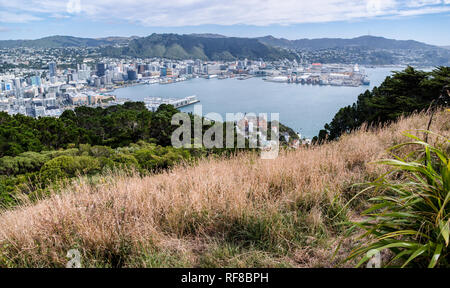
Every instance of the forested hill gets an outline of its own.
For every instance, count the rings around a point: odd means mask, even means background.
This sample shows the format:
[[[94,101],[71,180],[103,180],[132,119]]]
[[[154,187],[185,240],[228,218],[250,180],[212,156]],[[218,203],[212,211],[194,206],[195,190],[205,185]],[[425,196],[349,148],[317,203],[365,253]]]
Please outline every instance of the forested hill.
[[[43,48],[88,47],[97,47],[104,56],[112,56],[116,57],[127,56],[139,57],[143,58],[148,57],[162,57],[172,59],[232,60],[246,58],[255,60],[260,59],[268,60],[291,59],[297,59],[297,54],[286,50],[261,43],[258,39],[250,38],[227,37],[215,34],[192,34],[188,35],[168,34],[155,34],[145,37],[117,37],[95,38],[83,38],[68,36],[53,36],[32,40],[0,40],[0,48],[16,48],[20,47],[35,48],[39,49]]]
[[[193,44],[197,45],[216,44],[212,46],[220,44],[225,45],[237,44],[247,46],[252,49],[257,47],[261,48],[264,47],[257,44],[258,41],[269,46],[293,49],[310,49],[315,50],[319,49],[340,48],[358,47],[374,49],[448,49],[450,46],[439,47],[412,40],[398,40],[372,36],[362,36],[350,39],[336,38],[324,38],[291,40],[269,36],[253,38],[247,38],[229,37],[217,34],[204,33],[202,34],[191,34],[187,35],[169,34],[153,34],[146,37],[136,37],[138,36],[124,37],[84,38],[78,37],[57,35],[31,40],[0,40],[0,48],[15,48],[19,47],[42,48],[83,47],[94,47],[118,44],[126,44],[135,40],[140,40],[131,45],[138,49],[139,44],[157,44],[164,45],[176,43],[189,50],[189,46]],[[222,39],[222,42],[213,40]]]
[[[161,57],[175,59],[191,59],[214,60],[233,60],[246,58],[251,59],[277,60],[286,58],[291,60],[297,58],[296,54],[283,49],[271,47],[262,43],[256,39],[231,37],[210,37],[207,35],[189,35],[167,34],[153,34],[147,37],[135,39],[129,42],[128,46],[120,47],[114,47],[110,46],[102,48],[102,54],[106,56],[117,57],[123,56],[146,57]]]
[[[289,40],[282,38],[276,38],[272,36],[266,36],[257,38],[260,41],[268,45],[279,47],[295,49],[310,49],[315,50],[320,49],[343,48],[357,47],[375,49],[403,49],[407,50],[416,49],[441,49],[439,47],[412,40],[398,40],[381,37],[371,36],[362,36],[350,39],[338,38],[328,38],[306,39]]]
[[[345,63],[350,64],[355,63],[373,65],[406,65],[431,67],[432,66],[450,66],[450,50],[440,47],[412,40],[398,40],[372,36],[363,36],[350,39],[334,38],[303,39],[291,40],[269,36],[256,38],[267,45],[295,50],[300,53],[303,61],[312,63],[316,62],[323,63]]]
[[[359,95],[356,103],[340,109],[336,114],[330,123],[325,125],[325,129],[320,131],[319,140],[327,139],[331,140],[339,138],[344,133],[348,133],[358,128],[364,123],[374,126],[391,122],[397,120],[399,116],[408,115],[414,112],[418,112],[429,108],[431,103],[443,106],[448,106],[450,102],[450,67],[439,67],[430,72],[425,72],[409,67],[402,71],[395,72],[392,76],[386,78],[380,86]]]
[[[363,36],[350,39],[334,38],[323,38],[290,40],[269,36],[253,38],[228,37],[223,35],[206,33],[182,35],[176,34],[154,34],[144,37],[133,36],[129,37],[84,38],[68,36],[53,36],[32,40],[0,40],[0,48],[13,48],[24,47],[42,49],[40,48],[91,47],[98,48],[103,56],[124,57],[128,56],[144,58],[159,57],[174,59],[232,60],[248,58],[253,60],[260,59],[268,60],[291,59],[297,59],[309,63],[338,63],[380,65],[400,65],[427,66],[450,65],[450,50],[443,47],[435,46],[412,40],[397,40],[371,36]]]

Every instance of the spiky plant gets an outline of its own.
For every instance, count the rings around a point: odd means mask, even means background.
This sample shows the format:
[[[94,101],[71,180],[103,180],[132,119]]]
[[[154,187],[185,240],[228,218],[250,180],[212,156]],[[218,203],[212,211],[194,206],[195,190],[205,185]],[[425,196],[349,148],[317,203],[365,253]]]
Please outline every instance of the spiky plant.
[[[450,182],[449,139],[437,135],[443,142],[435,147],[408,133],[403,133],[413,140],[409,142],[394,146],[389,150],[394,151],[402,147],[413,145],[413,152],[402,158],[393,154],[393,159],[379,161],[378,163],[388,165],[393,169],[369,185],[361,194],[371,189],[379,190],[375,195],[382,195],[371,199],[372,206],[363,212],[363,220],[354,224],[366,231],[361,237],[363,243],[351,252],[348,259],[363,257],[356,266],[360,266],[366,262],[375,254],[384,250],[390,250],[393,255],[388,263],[383,264],[384,267],[449,267],[450,263],[449,242],[450,202]],[[423,131],[429,134],[434,134],[428,131]]]

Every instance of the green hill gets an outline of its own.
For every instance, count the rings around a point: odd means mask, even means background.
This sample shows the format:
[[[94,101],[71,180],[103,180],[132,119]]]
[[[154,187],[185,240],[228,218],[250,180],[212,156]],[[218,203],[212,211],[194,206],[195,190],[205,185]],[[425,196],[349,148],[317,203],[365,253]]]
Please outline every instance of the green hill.
[[[175,59],[192,59],[215,60],[231,60],[248,58],[249,59],[256,59],[275,60],[287,58],[288,59],[294,59],[298,56],[290,52],[282,49],[271,47],[260,42],[256,39],[231,37],[210,37],[206,35],[188,35],[166,34],[153,34],[147,37],[132,40],[127,46],[121,47],[114,47],[110,46],[102,48],[102,55],[107,56],[118,57],[122,56],[145,57],[161,57]]]
[[[437,66],[442,65],[446,66],[450,65],[450,51],[442,47],[435,46],[412,40],[398,40],[372,36],[363,36],[350,39],[334,38],[301,39],[291,40],[269,36],[256,38],[261,42],[272,47],[277,47],[301,51],[304,60],[312,62],[331,63],[354,63],[374,65],[378,65],[407,64],[419,66]]]
[[[376,49],[404,49],[408,50],[413,49],[438,49],[439,47],[435,46],[412,40],[402,40],[388,39],[383,37],[369,36],[362,36],[350,39],[336,38],[299,39],[295,40],[290,40],[282,38],[276,38],[270,35],[268,36],[256,38],[263,43],[273,46],[296,49],[320,49],[341,48],[358,47]]]

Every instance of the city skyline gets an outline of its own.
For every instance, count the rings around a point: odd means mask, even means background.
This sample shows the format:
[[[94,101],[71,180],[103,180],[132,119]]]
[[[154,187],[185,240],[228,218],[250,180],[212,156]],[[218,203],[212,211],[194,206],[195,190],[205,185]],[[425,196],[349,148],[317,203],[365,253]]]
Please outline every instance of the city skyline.
[[[145,36],[155,33],[175,33],[179,34],[202,33],[215,33],[227,36],[246,37],[256,37],[270,35],[279,38],[293,39],[312,38],[350,38],[366,35],[380,36],[400,40],[415,40],[439,46],[450,45],[450,36],[446,31],[450,24],[450,0],[412,0],[402,1],[388,0],[350,1],[352,5],[346,5],[340,0],[322,0],[309,3],[302,1],[284,1],[278,4],[273,1],[247,1],[243,3],[232,1],[226,4],[218,1],[206,1],[198,0],[161,2],[149,1],[96,1],[92,4],[82,0],[58,1],[48,1],[42,2],[31,0],[9,2],[0,0],[0,40],[19,39],[35,39],[55,35],[66,35],[80,37],[95,38],[113,36]]]

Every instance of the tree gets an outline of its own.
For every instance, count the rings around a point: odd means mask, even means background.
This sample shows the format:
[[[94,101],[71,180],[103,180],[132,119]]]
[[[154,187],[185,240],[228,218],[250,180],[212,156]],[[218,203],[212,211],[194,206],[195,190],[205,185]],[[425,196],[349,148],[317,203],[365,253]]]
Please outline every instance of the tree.
[[[171,135],[176,128],[171,125],[171,120],[174,115],[180,112],[171,105],[162,104],[158,108],[151,120],[152,124],[152,128],[150,132],[151,137],[156,139],[158,144],[163,146],[167,146],[171,145]]]

